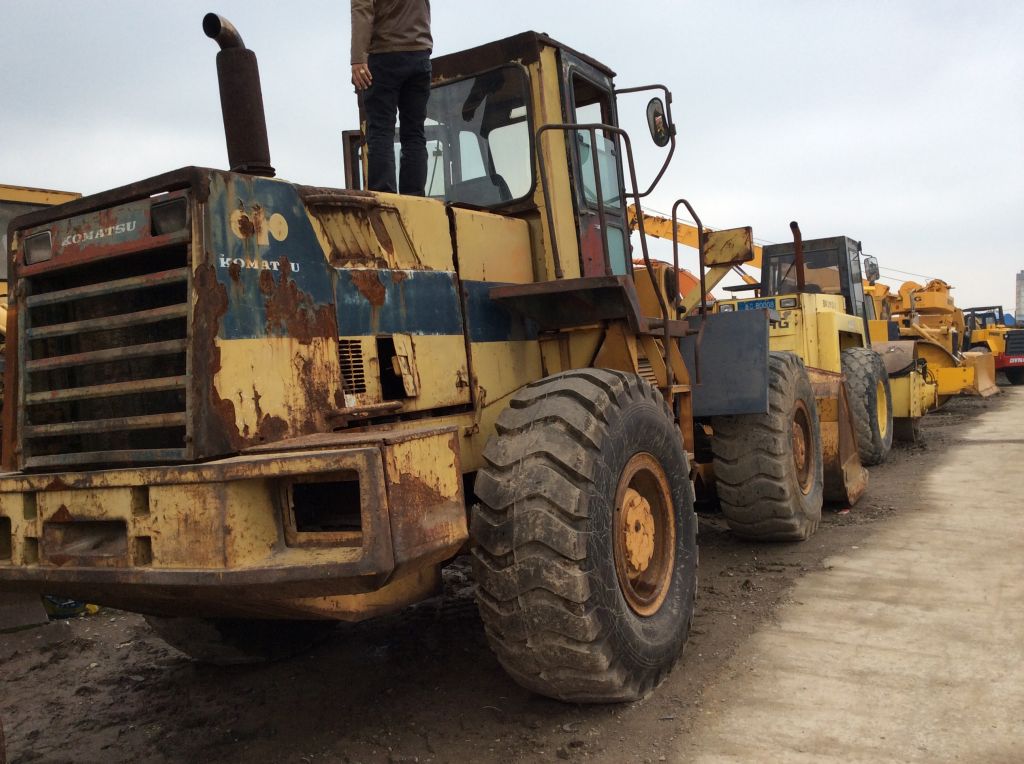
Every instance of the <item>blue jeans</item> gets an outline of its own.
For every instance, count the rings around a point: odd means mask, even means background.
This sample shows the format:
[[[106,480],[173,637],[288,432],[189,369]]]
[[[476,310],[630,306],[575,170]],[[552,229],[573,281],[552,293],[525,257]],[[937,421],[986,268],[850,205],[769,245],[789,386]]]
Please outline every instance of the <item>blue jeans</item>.
[[[363,96],[367,122],[368,173],[367,187],[371,190],[422,196],[425,192],[427,169],[426,139],[424,125],[431,80],[430,51],[371,53],[367,59],[373,83]],[[399,120],[399,134],[401,153],[398,183],[396,188],[394,145],[396,110]]]

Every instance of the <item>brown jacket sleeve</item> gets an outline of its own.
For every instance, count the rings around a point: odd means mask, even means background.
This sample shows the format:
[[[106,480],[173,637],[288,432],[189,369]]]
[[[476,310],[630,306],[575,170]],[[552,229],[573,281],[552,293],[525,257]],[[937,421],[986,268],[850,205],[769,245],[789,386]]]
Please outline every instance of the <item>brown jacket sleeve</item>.
[[[351,0],[351,25],[352,29],[351,46],[351,64],[366,63],[373,31],[374,15],[374,0]]]

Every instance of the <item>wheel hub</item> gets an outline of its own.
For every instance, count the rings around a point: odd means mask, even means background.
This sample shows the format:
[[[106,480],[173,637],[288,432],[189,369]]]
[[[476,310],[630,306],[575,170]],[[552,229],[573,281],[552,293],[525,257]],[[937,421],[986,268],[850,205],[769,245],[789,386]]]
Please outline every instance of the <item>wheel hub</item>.
[[[812,438],[809,413],[802,401],[798,401],[791,420],[791,436],[792,452],[797,478],[801,492],[806,495],[811,491],[814,481],[814,465],[815,459],[812,449],[813,442]]]
[[[630,488],[626,491],[624,514],[625,547],[627,551],[630,568],[638,572],[646,571],[654,554],[655,548],[655,524],[650,504],[636,489]]]
[[[660,463],[650,453],[640,453],[633,456],[622,470],[616,490],[612,534],[616,575],[620,590],[630,608],[640,616],[651,616],[658,612],[668,593],[673,577],[675,554],[676,532],[672,493],[668,479]]]

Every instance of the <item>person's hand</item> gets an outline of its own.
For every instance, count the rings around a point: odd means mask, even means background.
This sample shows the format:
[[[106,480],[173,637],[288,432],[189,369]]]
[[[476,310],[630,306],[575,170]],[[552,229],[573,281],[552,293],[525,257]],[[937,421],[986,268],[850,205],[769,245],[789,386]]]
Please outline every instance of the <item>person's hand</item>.
[[[351,81],[355,88],[360,91],[368,89],[372,83],[372,76],[369,68],[366,63],[357,63],[352,65],[352,74]]]

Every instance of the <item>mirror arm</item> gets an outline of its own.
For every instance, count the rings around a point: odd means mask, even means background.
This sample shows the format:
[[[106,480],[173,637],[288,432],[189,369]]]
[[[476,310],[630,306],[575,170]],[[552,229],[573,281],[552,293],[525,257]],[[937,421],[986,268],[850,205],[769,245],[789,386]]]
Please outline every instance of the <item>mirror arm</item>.
[[[670,140],[668,153],[658,173],[648,188],[643,192],[636,195],[637,200],[649,196],[657,186],[664,175],[673,157],[676,147],[676,130],[671,108],[672,100],[671,92],[665,85],[659,84],[647,85],[613,90],[616,96],[654,90],[659,90],[663,93],[665,98],[666,120],[669,126]]]

